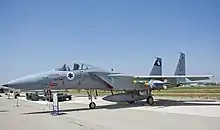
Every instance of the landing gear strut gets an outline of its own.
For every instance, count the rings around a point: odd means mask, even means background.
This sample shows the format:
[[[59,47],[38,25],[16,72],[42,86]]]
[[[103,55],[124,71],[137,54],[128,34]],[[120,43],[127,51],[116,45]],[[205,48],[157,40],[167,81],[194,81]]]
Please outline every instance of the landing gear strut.
[[[91,102],[89,104],[89,108],[91,109],[95,109],[96,108],[96,104],[93,102],[92,97],[92,91],[91,90],[86,93],[88,93],[88,97]],[[95,96],[95,98],[96,98],[96,97]]]
[[[149,105],[153,105],[154,103],[154,99],[151,92],[153,91],[150,89],[148,89],[147,93],[148,97],[147,97],[146,101]]]

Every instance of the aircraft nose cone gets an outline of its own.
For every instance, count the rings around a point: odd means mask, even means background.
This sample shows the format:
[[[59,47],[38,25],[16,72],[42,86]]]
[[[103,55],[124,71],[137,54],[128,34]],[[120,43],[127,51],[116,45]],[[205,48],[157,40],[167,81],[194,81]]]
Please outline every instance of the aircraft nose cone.
[[[24,77],[26,78],[21,78],[14,80],[11,81],[2,85],[3,86],[12,88],[17,89],[21,89],[26,88],[31,85],[35,83],[37,81],[30,77]]]
[[[3,84],[1,85],[5,87],[9,87],[16,88],[20,83],[17,81],[10,81],[10,82]]]
[[[8,84],[4,84],[1,86],[8,87]]]

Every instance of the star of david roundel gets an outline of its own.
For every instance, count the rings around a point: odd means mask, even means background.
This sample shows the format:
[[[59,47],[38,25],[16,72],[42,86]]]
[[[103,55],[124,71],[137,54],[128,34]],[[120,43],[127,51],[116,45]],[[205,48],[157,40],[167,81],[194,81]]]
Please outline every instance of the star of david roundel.
[[[75,78],[75,74],[72,72],[68,72],[67,75],[68,80],[73,80]]]

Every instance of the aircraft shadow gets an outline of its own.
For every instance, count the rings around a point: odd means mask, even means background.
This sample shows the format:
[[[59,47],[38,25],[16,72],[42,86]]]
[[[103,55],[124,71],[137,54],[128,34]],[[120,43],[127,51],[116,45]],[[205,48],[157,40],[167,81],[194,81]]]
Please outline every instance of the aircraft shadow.
[[[154,105],[155,106],[167,107],[176,106],[220,106],[220,102],[218,102],[214,100],[178,100],[162,99],[158,99],[157,103],[156,101]]]
[[[131,108],[144,106],[149,107],[158,107],[163,108],[163,107],[180,106],[220,106],[220,101],[217,105],[216,101],[198,100],[181,100],[161,99],[157,99],[157,100],[153,106],[149,106],[145,101],[139,101],[135,103],[131,104],[122,104],[120,103],[108,105],[97,106],[96,109],[84,108],[80,108],[66,109],[60,110],[61,115],[62,114],[66,114],[66,112],[83,111],[89,111],[103,109],[116,109]],[[52,113],[52,111],[40,111],[38,112],[34,112],[22,113],[25,114],[43,114]]]
[[[8,110],[0,110],[0,113],[9,112]]]

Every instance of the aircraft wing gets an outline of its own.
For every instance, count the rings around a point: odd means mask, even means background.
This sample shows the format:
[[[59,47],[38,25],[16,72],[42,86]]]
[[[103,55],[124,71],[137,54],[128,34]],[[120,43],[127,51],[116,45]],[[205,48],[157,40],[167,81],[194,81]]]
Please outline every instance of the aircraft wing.
[[[134,87],[134,85],[132,81],[133,81],[133,77],[124,77],[126,76],[112,77],[107,74],[108,73],[93,72],[89,72],[89,73],[93,78],[99,80],[97,81],[101,82],[106,85],[108,89],[113,89],[122,90],[126,89],[124,90],[135,90],[139,88]],[[110,74],[113,75],[115,74]]]
[[[92,77],[100,82],[101,82],[106,85],[109,89],[113,89],[113,86],[110,81],[112,80],[108,78],[110,77],[106,76],[106,74],[105,73],[99,72],[89,72],[90,76],[92,76]]]
[[[181,76],[134,76],[119,74],[110,74],[97,72],[89,72],[89,73],[93,78],[99,80],[97,81],[101,82],[106,85],[106,89],[110,89],[125,90],[135,90],[139,89],[142,90],[144,86],[140,85],[135,85],[133,84],[133,80],[139,79],[140,80],[148,80],[152,79],[159,80],[167,80],[167,84],[175,82],[176,80],[180,78],[187,78],[195,81],[196,80],[203,80],[208,79],[213,76],[208,75],[190,76],[185,75]]]
[[[190,80],[191,81],[206,80],[210,79],[210,78],[214,76],[210,75],[182,75],[166,76],[158,76],[160,75],[156,76],[137,76],[121,75],[108,75],[111,77],[127,77],[131,78],[132,77],[133,79],[137,79],[146,80],[152,79],[165,80],[165,79],[170,80],[175,80],[181,78],[186,78]]]

